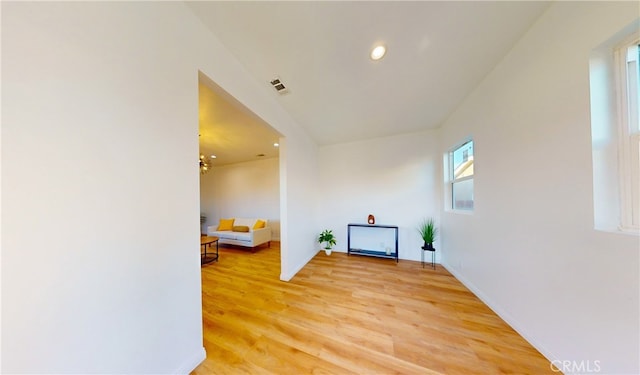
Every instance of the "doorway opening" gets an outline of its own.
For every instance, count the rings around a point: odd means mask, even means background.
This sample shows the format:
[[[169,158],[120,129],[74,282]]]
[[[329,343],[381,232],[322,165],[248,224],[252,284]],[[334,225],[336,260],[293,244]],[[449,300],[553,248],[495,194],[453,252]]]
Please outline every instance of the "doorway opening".
[[[216,227],[221,219],[238,218],[256,218],[266,220],[271,230],[271,240],[279,243],[281,231],[280,178],[281,173],[280,146],[285,140],[281,134],[203,73],[198,72],[199,106],[199,158],[207,163],[206,171],[201,168],[200,187],[201,233],[206,235],[209,227]],[[260,252],[261,247],[255,249]]]

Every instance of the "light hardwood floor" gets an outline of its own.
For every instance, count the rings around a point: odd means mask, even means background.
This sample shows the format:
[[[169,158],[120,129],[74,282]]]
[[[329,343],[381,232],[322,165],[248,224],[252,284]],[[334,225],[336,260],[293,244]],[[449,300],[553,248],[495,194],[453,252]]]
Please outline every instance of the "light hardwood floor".
[[[440,265],[435,271],[416,262],[371,258],[335,253],[328,257],[322,251],[289,282],[279,281],[280,265],[278,243],[272,243],[271,247],[251,251],[221,247],[219,262],[206,265],[202,269],[204,340],[207,358],[192,374],[196,375],[209,374],[497,374],[503,373],[534,374],[552,373],[549,362]]]

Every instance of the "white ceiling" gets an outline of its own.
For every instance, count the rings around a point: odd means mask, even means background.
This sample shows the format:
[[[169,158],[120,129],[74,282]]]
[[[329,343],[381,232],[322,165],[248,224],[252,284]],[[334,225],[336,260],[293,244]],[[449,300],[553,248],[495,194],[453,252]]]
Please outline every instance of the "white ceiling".
[[[191,9],[258,81],[270,87],[269,80],[278,75],[290,91],[283,95],[273,92],[285,110],[321,145],[340,143],[438,127],[501,59],[551,3],[545,2],[500,1],[496,2],[323,2],[218,2],[186,2]],[[370,49],[377,42],[382,42],[388,46],[387,56],[376,63],[369,58]]]

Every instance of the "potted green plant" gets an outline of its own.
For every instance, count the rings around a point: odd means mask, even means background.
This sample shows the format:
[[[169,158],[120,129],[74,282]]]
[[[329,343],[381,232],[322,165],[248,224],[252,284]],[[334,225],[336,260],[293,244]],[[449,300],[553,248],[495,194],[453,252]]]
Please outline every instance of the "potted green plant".
[[[318,238],[318,242],[322,244],[322,243],[326,243],[324,247],[326,255],[331,255],[332,250],[332,246],[336,245],[337,242],[334,235],[331,230],[323,230],[325,231],[321,232]]]
[[[424,250],[433,250],[433,243],[435,240],[439,229],[435,225],[434,218],[427,218],[429,219],[424,219],[418,228],[418,232],[420,233],[421,237],[424,241]]]

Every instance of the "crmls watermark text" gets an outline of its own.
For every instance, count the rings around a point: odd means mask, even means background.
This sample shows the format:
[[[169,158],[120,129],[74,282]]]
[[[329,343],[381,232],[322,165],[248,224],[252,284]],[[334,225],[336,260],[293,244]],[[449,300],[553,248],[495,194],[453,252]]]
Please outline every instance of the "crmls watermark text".
[[[555,360],[550,363],[550,367],[553,372],[574,373],[598,373],[601,371],[600,362],[599,360],[582,360],[578,361],[572,360]]]

